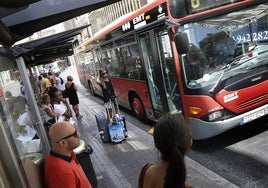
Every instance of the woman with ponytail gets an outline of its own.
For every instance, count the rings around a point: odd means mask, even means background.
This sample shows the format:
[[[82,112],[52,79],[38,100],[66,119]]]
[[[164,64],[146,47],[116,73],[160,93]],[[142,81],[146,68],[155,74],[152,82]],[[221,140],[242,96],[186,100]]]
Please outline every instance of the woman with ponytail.
[[[153,136],[155,145],[161,154],[162,162],[159,164],[147,164],[142,168],[139,179],[139,188],[187,188],[191,187],[185,184],[186,176],[186,169],[184,161],[184,157],[187,151],[192,145],[192,140],[190,132],[189,127],[186,123],[181,115],[177,114],[172,114],[168,113],[161,116],[155,126]]]

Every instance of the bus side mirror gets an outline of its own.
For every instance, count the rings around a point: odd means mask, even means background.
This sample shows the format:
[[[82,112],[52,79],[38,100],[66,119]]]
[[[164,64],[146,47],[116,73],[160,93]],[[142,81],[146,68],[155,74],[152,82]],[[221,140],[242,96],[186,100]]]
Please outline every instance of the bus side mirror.
[[[179,32],[177,33],[176,33],[174,37],[175,37],[175,42],[177,50],[179,54],[184,54],[188,52],[189,50],[189,42],[187,34],[184,32]]]
[[[173,18],[178,19],[183,17],[189,14],[187,12],[188,8],[187,3],[185,0],[170,0],[170,4],[169,9],[170,7],[170,12]]]

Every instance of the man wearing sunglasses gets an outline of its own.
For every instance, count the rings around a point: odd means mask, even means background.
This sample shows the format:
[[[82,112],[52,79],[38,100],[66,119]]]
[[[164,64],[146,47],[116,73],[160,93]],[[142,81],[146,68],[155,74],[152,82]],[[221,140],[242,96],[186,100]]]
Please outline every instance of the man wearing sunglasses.
[[[54,124],[49,131],[49,136],[52,148],[51,151],[47,154],[45,162],[45,183],[47,188],[57,188],[61,187],[68,188],[92,188],[92,187],[85,174],[74,153],[73,150],[79,146],[80,142],[80,136],[73,125],[66,121],[62,121]]]

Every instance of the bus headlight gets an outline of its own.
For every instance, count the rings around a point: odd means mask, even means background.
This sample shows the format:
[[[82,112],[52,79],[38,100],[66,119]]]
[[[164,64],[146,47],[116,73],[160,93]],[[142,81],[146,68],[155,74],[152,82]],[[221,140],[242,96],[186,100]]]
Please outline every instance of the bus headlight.
[[[214,112],[213,112],[208,115],[209,119],[209,121],[213,121],[217,119],[222,117],[223,116],[223,112],[221,111],[216,111]]]

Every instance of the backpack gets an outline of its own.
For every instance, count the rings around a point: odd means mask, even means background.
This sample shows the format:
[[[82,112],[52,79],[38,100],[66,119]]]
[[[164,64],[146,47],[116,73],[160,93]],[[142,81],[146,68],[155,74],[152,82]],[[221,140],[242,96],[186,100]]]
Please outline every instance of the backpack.
[[[60,77],[59,77],[61,81],[61,85],[65,83],[64,82],[62,78]]]

